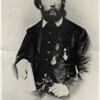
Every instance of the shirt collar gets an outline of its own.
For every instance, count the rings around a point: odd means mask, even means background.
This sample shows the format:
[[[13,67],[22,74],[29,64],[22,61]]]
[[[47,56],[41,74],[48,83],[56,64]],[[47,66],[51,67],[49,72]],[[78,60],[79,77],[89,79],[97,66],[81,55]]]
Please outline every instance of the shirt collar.
[[[63,20],[63,17],[61,17],[61,19],[59,21],[55,22],[56,26],[58,27],[62,24]],[[42,24],[42,28],[48,23],[45,19],[43,19]]]

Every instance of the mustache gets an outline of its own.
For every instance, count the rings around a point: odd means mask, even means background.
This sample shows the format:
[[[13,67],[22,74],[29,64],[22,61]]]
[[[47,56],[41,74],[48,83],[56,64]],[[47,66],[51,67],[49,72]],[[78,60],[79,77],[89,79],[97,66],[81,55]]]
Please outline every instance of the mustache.
[[[53,12],[51,11],[58,12],[56,8],[52,8],[47,12]]]
[[[46,14],[50,13],[51,12],[58,12],[58,10],[54,7],[50,8],[48,11],[44,11],[43,8],[41,11]]]

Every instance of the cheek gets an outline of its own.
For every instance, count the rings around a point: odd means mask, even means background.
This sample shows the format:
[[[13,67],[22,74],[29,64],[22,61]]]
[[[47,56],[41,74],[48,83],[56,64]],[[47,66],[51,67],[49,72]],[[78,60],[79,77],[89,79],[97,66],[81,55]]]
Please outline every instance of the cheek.
[[[61,9],[62,3],[63,2],[58,2],[58,4],[57,2],[55,6],[57,10]]]
[[[42,9],[45,11],[49,11],[50,9],[51,8],[47,6],[43,6]]]
[[[50,10],[52,4],[50,0],[42,0],[41,3],[42,8],[46,11]],[[58,11],[61,7],[62,5],[62,0],[54,0],[55,7]]]
[[[56,9],[59,10],[61,8],[62,4],[62,0],[58,0],[55,4]]]
[[[45,3],[47,2],[41,4],[41,5],[43,9],[43,10],[47,11],[51,8],[50,7],[49,3]]]

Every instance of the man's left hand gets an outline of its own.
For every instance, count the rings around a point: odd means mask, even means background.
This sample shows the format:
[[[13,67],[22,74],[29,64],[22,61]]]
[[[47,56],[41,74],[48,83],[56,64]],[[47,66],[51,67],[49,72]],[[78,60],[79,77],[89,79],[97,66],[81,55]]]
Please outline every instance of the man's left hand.
[[[55,93],[53,94],[58,97],[68,96],[69,92],[68,87],[67,86],[60,83],[56,84],[58,83],[54,83],[54,84],[51,88],[50,86],[49,92]]]

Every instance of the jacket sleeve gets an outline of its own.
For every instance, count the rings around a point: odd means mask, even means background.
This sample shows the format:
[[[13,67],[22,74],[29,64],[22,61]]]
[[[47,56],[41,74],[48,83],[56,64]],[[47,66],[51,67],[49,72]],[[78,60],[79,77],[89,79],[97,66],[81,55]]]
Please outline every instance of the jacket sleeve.
[[[30,63],[31,50],[32,43],[31,40],[32,42],[31,37],[32,39],[30,29],[28,29],[26,34],[21,45],[16,57],[15,64],[16,64],[22,59],[27,59]]]
[[[70,77],[70,79],[64,83],[66,86],[67,84],[67,86],[69,90],[70,95],[78,91],[75,90],[79,90],[77,89],[81,86],[80,85],[84,78],[84,76],[89,70],[88,71],[90,64],[89,66],[91,58],[90,49],[90,40],[88,35],[86,31],[84,29],[80,32],[76,32],[75,41],[74,45],[75,45],[74,49],[75,55],[75,67],[76,73],[75,77]]]

